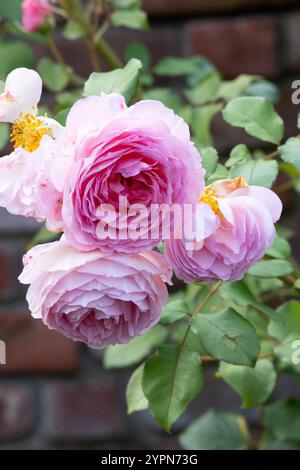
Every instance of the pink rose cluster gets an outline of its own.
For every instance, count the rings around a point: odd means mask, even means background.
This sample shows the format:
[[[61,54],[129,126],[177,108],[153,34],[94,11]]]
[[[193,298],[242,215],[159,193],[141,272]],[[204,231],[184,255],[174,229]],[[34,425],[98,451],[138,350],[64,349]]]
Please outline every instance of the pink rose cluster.
[[[0,204],[12,213],[45,221],[48,229],[63,234],[59,241],[34,247],[24,256],[24,269],[19,281],[29,285],[27,299],[33,316],[42,319],[46,325],[77,341],[82,341],[92,347],[101,348],[110,344],[125,343],[144,332],[159,321],[161,311],[167,299],[166,283],[171,283],[172,269],[185,282],[240,279],[272,243],[275,235],[274,223],[281,215],[281,202],[273,192],[265,188],[249,186],[243,178],[219,181],[205,188],[201,157],[191,141],[188,125],[171,110],[158,101],[146,100],[127,107],[124,98],[117,94],[93,96],[80,100],[71,108],[64,127],[51,118],[37,115],[37,105],[41,97],[42,83],[38,73],[27,69],[15,69],[7,78],[4,90],[0,97],[0,122],[12,122],[13,153],[0,159]],[[152,236],[153,221],[145,214],[129,213],[132,206],[141,204],[146,208],[148,213],[153,205],[202,207],[204,215],[202,238],[175,238],[178,228],[172,216],[168,221],[172,235],[165,243],[165,256],[154,250],[163,238],[163,218],[156,221],[156,236]],[[129,220],[141,227],[141,236],[136,238],[125,230]],[[121,197],[125,201],[126,219],[119,203]],[[104,227],[108,228],[106,236],[102,236]]]

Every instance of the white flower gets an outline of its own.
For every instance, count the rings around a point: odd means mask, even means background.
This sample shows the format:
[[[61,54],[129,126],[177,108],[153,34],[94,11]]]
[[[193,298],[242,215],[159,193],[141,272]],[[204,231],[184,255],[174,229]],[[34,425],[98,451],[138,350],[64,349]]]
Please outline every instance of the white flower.
[[[14,70],[7,76],[3,93],[0,96],[0,122],[13,122],[21,116],[27,114],[36,115],[37,109],[37,105],[40,101],[42,90],[42,81],[38,73],[33,70],[25,68],[19,68]]]

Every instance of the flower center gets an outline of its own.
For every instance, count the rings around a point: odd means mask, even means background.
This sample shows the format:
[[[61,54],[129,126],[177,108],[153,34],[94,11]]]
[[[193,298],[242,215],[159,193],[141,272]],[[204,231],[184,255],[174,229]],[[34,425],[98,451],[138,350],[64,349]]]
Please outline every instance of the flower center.
[[[13,124],[10,139],[14,146],[14,148],[22,148],[29,152],[35,151],[39,146],[42,138],[48,130],[47,126],[44,124],[43,120],[36,117],[29,113],[23,116],[21,115]]]
[[[204,189],[204,190],[202,194],[199,199],[199,201],[209,205],[215,213],[216,215],[220,216],[222,215],[220,210],[219,207],[217,199],[218,198],[218,194],[215,188],[209,186]]]

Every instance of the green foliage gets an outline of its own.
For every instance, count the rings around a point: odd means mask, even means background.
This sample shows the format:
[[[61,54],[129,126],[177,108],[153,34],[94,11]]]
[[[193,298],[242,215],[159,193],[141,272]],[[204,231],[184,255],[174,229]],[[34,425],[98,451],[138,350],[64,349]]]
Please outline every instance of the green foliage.
[[[180,442],[184,449],[191,450],[241,450],[246,448],[249,440],[249,435],[245,419],[241,416],[226,412],[218,412],[213,410],[209,410],[202,416],[191,424],[180,436]]]
[[[111,19],[111,24],[116,27],[120,27],[121,26],[126,27],[132,29],[137,29],[146,30],[149,26],[146,13],[144,11],[137,9],[132,10],[122,10],[116,11],[112,14]]]
[[[143,379],[143,388],[145,395],[149,402],[149,409],[164,429],[170,431],[171,426],[184,411],[189,402],[199,393],[203,385],[202,369],[197,352],[171,345],[164,345],[156,355],[149,359],[145,365]]]
[[[106,348],[104,356],[104,366],[109,369],[127,367],[139,363],[149,354],[151,350],[159,345],[166,337],[166,330],[160,326],[155,326],[142,336],[137,337],[127,344],[120,344]]]
[[[138,411],[143,410],[148,408],[148,401],[145,396],[143,391],[142,384],[143,375],[144,369],[144,363],[135,370],[131,376],[127,386],[126,392],[127,408],[128,414]]]
[[[14,20],[19,20],[21,17],[21,6],[22,0],[8,0],[10,1],[5,0],[1,0],[0,5],[0,18],[2,18]]]
[[[280,146],[278,150],[283,161],[290,163],[293,165],[300,171],[300,139],[298,138],[289,138],[284,145]]]
[[[269,432],[278,439],[285,441],[296,442],[299,446],[300,442],[300,435],[299,431],[300,427],[300,400],[290,399],[289,401],[281,400],[268,405],[265,412],[264,419],[264,424]]]
[[[117,69],[110,72],[98,73],[95,72],[91,74],[84,87],[84,96],[96,95],[100,95],[101,92],[108,93],[119,93],[123,95],[128,103],[129,103],[136,93],[140,71],[142,67],[142,63],[136,59],[131,59],[123,69]]]
[[[214,71],[214,67],[207,60],[202,57],[198,56],[198,57],[187,58],[167,57],[158,63],[154,68],[154,73],[157,75],[174,77],[179,76],[183,76],[196,77],[198,83],[202,79],[210,72]]]
[[[87,34],[87,30],[82,23],[81,23],[74,21],[69,21],[64,28],[63,33],[64,37],[67,39],[72,40],[76,40],[86,36]]]
[[[214,314],[207,314],[201,313],[195,317],[192,323],[192,329],[198,335],[203,346],[212,356],[222,360],[233,364],[253,366],[260,350],[259,341],[254,329],[248,321],[233,310],[229,308]]]
[[[62,66],[62,65],[56,63],[48,58],[43,58],[38,65],[38,70],[42,78],[44,84],[50,91],[55,92],[60,92],[65,89],[69,82],[71,75],[71,70]]]
[[[255,367],[253,368],[246,366],[239,366],[225,363],[221,363],[219,371],[223,379],[242,397],[243,401],[242,406],[246,408],[257,406],[265,402],[272,392],[276,383],[276,373],[272,362],[265,359],[257,360]]]
[[[208,147],[201,149],[201,153],[202,163],[203,166],[206,171],[206,178],[207,178],[212,175],[216,171],[219,158],[218,153],[216,149],[212,147]]]
[[[230,178],[234,178],[240,176],[244,176],[248,184],[262,186],[266,187],[271,188],[277,176],[278,172],[278,165],[276,161],[255,160],[251,159],[246,159],[240,163],[235,165],[230,168],[228,176]]]
[[[170,296],[169,300],[166,306],[162,311],[160,321],[163,324],[170,324],[178,321],[182,319],[190,313],[190,307],[184,298],[175,298]]]
[[[151,58],[148,50],[142,43],[138,42],[131,42],[127,47],[125,53],[125,59],[128,61],[134,58],[140,60],[143,66],[143,70],[145,70],[149,68],[151,64]]]
[[[266,260],[260,261],[254,266],[249,270],[249,274],[260,277],[265,278],[273,278],[287,275],[293,273],[293,268],[290,262],[286,260],[279,259],[273,260]]]
[[[220,290],[220,294],[224,299],[229,300],[233,299],[237,305],[246,306],[251,306],[264,314],[272,317],[275,313],[272,309],[260,302],[250,290],[246,283],[243,281],[236,282],[227,283],[222,286]]]
[[[234,126],[241,127],[251,135],[261,140],[276,144],[280,142],[283,136],[284,125],[282,120],[278,114],[275,111],[270,101],[262,97],[241,97],[235,99],[228,103],[223,112],[223,114],[225,121]]]
[[[8,124],[4,123],[1,123],[0,126],[0,150],[2,151],[6,146],[9,140],[10,132]]]
[[[16,68],[21,67],[26,67],[31,68],[34,66],[35,60],[33,52],[30,46],[22,42],[17,41],[11,42],[1,39],[0,42],[0,79],[4,80],[9,73]]]

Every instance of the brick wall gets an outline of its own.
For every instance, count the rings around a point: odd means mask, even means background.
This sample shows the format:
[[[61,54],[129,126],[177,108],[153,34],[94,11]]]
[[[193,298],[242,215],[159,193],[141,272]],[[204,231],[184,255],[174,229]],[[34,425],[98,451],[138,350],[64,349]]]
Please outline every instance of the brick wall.
[[[37,320],[31,319],[24,300],[25,290],[17,281],[17,276],[21,269],[21,257],[38,225],[32,221],[8,215],[4,210],[0,210],[0,338],[7,343],[7,365],[0,365],[0,448],[79,448],[116,449],[174,449],[178,448],[177,439],[162,432],[147,412],[127,417],[124,397],[126,385],[130,371],[108,372],[101,367],[101,354],[74,343],[47,329]],[[121,54],[128,42],[141,38],[150,49],[155,62],[165,55],[178,55],[203,54],[216,63],[228,78],[242,72],[263,74],[281,84],[284,97],[280,105],[280,111],[288,123],[288,133],[293,134],[298,109],[290,103],[290,81],[300,76],[300,9],[296,0],[184,0],[146,0],[145,3],[151,15],[152,30],[144,33],[116,30],[108,34],[111,42]],[[206,387],[177,425],[176,431],[210,407],[239,411],[239,399],[223,382],[214,378],[213,369],[209,368],[206,375]],[[74,43],[67,44],[60,38],[63,54],[70,59],[78,72],[86,74],[90,71],[90,65],[83,50]],[[229,129],[217,121],[215,125],[218,139],[224,152],[240,138],[240,130]],[[297,395],[300,389],[294,378],[281,380],[275,392],[276,396]],[[247,418],[255,429],[257,415],[255,411],[246,411]],[[42,57],[46,53],[41,46],[35,46],[37,56]],[[292,223],[299,227],[299,221],[294,217]]]

